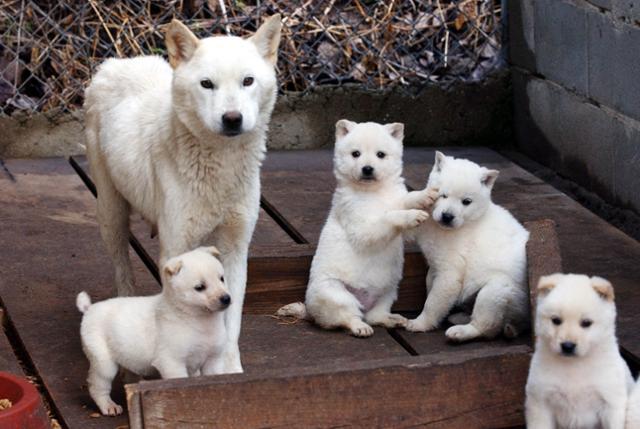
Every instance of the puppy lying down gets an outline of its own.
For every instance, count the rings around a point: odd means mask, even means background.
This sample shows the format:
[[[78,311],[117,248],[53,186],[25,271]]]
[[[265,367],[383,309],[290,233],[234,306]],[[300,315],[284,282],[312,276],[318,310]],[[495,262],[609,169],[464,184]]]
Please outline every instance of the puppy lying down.
[[[434,191],[407,192],[402,175],[402,143],[404,128],[400,123],[382,125],[375,123],[356,123],[341,119],[336,125],[336,139],[334,157],[334,173],[338,182],[330,212],[322,232],[312,264],[305,302],[289,304],[278,311],[278,315],[311,319],[325,329],[344,328],[357,337],[366,337],[373,334],[372,324],[390,327],[405,326],[407,321],[403,316],[391,313],[391,307],[397,297],[397,287],[402,275],[404,257],[403,232],[422,224],[429,216],[425,210],[432,204]]]
[[[145,297],[125,297],[115,298],[92,304],[86,291],[77,295],[77,307],[84,314],[80,329],[83,349],[90,363],[88,378],[89,393],[103,415],[116,415],[122,413],[122,407],[114,402],[110,396],[112,382],[120,366],[139,375],[152,375],[158,371],[162,378],[172,378],[222,373],[223,368],[222,351],[227,338],[224,321],[223,311],[230,305],[231,299],[224,282],[222,265],[217,258],[219,254],[215,247],[202,247],[168,260],[162,270],[163,292],[157,295]]]

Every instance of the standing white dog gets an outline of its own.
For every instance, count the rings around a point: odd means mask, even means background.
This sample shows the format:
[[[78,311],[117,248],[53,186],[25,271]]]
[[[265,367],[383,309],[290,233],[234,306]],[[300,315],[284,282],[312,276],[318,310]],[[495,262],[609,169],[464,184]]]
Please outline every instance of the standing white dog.
[[[620,355],[615,333],[616,308],[614,302],[614,292],[611,283],[602,278],[577,275],[554,274],[540,279],[538,286],[538,302],[536,314],[536,348],[532,360],[526,388],[526,419],[528,429],[548,429],[556,427],[573,429],[592,428],[623,429],[625,424],[625,412],[628,394],[633,382],[629,369]]]
[[[434,194],[426,190],[408,193],[402,177],[402,141],[404,133],[404,124],[397,123],[382,125],[374,123],[356,123],[341,119],[336,125],[334,168],[337,184],[328,218],[321,235],[311,268],[305,303],[294,303],[280,309],[277,315],[291,315],[301,318],[309,317],[325,329],[344,328],[357,337],[365,337],[373,334],[372,324],[390,327],[405,326],[406,320],[403,316],[391,313],[391,307],[397,297],[397,287],[402,275],[404,256],[403,231],[417,226],[428,218],[427,208],[433,203]]]
[[[103,239],[115,265],[115,280],[119,295],[129,295],[133,292],[134,282],[127,244],[130,209],[136,210],[159,231],[161,265],[168,259],[205,243],[212,243],[220,249],[222,262],[230,277],[229,287],[234,302],[226,315],[229,340],[226,355],[226,372],[242,372],[238,344],[247,271],[248,246],[258,217],[260,189],[259,171],[266,149],[266,132],[276,96],[275,67],[281,27],[280,15],[276,15],[267,20],[249,40],[236,37],[214,37],[198,40],[186,26],[175,20],[168,27],[166,41],[171,66],[161,58],[152,56],[129,59],[110,59],[101,65],[85,95],[87,150],[92,176],[98,191],[98,219]]]
[[[163,289],[162,294],[146,297],[127,297],[115,298],[93,304],[85,291],[77,296],[77,307],[84,314],[81,326],[81,335],[84,352],[91,363],[88,378],[89,393],[104,415],[116,415],[122,413],[122,407],[114,402],[110,396],[112,382],[120,366],[139,375],[152,375],[156,369],[163,378],[184,377],[201,374],[206,375],[222,373],[224,363],[222,355],[226,341],[226,334],[223,311],[229,306],[231,299],[224,283],[223,268],[216,256],[220,254],[215,247],[198,249],[170,259],[162,269]]]
[[[429,268],[426,280],[428,295],[423,311],[416,319],[409,321],[407,329],[411,331],[426,331],[435,329],[456,304],[463,304],[476,298],[470,322],[452,326],[446,332],[446,336],[453,341],[467,341],[481,336],[491,338],[502,332],[512,338],[528,326],[529,314],[528,290],[526,282],[526,245],[529,234],[508,211],[492,202],[491,192],[499,171],[487,169],[467,160],[448,157],[436,151],[435,164],[428,179],[428,188],[439,188],[439,196],[433,207],[432,218],[418,229],[416,238],[428,262]]]

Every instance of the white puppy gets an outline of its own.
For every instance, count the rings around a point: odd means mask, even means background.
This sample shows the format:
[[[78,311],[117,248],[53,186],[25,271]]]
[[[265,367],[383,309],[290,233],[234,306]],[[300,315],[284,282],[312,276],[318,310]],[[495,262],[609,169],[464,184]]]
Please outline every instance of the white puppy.
[[[528,429],[549,429],[555,427],[577,429],[590,428],[624,429],[625,411],[628,393],[633,383],[629,369],[620,355],[615,333],[616,312],[613,287],[606,279],[570,274],[555,274],[539,279],[535,327],[536,344],[526,387],[526,419]]]
[[[136,210],[158,228],[160,245],[160,265],[170,258],[204,244],[213,244],[221,250],[221,260],[230,277],[229,288],[234,301],[225,317],[230,336],[226,354],[226,372],[242,372],[238,347],[243,299],[246,284],[248,247],[259,214],[260,168],[264,155],[267,128],[276,97],[275,66],[281,26],[280,15],[267,19],[252,38],[212,37],[199,40],[183,25],[175,20],[168,26],[166,41],[170,64],[160,57],[151,56],[128,59],[109,59],[102,64],[85,93],[87,151],[92,177],[97,188],[98,219],[103,239],[115,266],[115,280],[119,295],[130,295],[135,288],[127,244],[130,209]]]
[[[222,373],[224,363],[221,355],[227,338],[223,311],[229,306],[231,299],[225,286],[222,265],[216,257],[220,254],[215,247],[203,247],[170,259],[162,269],[163,289],[161,294],[145,297],[125,297],[115,298],[92,304],[86,291],[77,296],[77,307],[84,314],[81,326],[81,336],[84,351],[90,363],[88,379],[89,393],[104,415],[114,415],[122,413],[122,407],[113,402],[110,395],[112,381],[120,366],[139,375],[151,375],[157,370],[163,378],[184,377],[201,374],[205,375]]]
[[[428,295],[423,311],[416,319],[409,321],[406,329],[420,332],[436,329],[456,304],[464,304],[475,300],[470,322],[453,326],[446,331],[446,336],[453,341],[465,341],[480,337],[493,337],[502,332],[512,338],[528,326],[529,313],[528,292],[526,281],[526,244],[529,234],[508,211],[492,202],[491,191],[499,172],[495,170],[489,170],[470,161],[446,156],[440,152],[436,152],[435,163],[428,180],[428,188],[438,188],[439,196],[433,206],[432,217],[416,231],[416,238],[428,262],[429,268],[426,280]]]
[[[427,208],[433,203],[434,194],[424,191],[408,193],[402,177],[402,144],[404,125],[397,123],[382,125],[374,123],[356,123],[341,119],[336,125],[336,139],[334,159],[334,169],[337,185],[328,219],[323,229],[312,264],[306,296],[306,306],[300,303],[291,304],[279,310],[278,315],[308,316],[325,329],[344,328],[356,336],[365,337],[373,334],[372,324],[388,327],[405,326],[405,317],[389,312],[397,296],[397,287],[402,275],[404,256],[402,231],[418,226],[428,218]]]
[[[634,386],[628,400],[627,412],[625,429],[636,429],[640,428],[640,381],[637,381]]]

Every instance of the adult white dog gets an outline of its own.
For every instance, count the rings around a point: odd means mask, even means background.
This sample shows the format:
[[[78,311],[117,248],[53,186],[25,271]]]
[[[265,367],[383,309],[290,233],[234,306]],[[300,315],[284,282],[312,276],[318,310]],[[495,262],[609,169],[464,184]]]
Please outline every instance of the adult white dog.
[[[426,280],[428,295],[423,311],[417,318],[408,322],[407,329],[411,331],[426,331],[436,329],[456,304],[464,304],[475,301],[470,319],[449,328],[445,334],[452,341],[467,341],[479,337],[494,337],[500,333],[513,337],[529,325],[529,304],[526,280],[526,244],[529,234],[524,228],[508,211],[492,202],[491,192],[499,172],[482,167],[470,161],[446,156],[440,152],[436,152],[435,163],[428,180],[428,188],[438,188],[440,194],[433,207],[432,217],[417,230],[417,240],[429,264],[429,269]]]
[[[628,367],[620,355],[615,332],[616,309],[614,302],[614,291],[610,282],[602,278],[570,274],[556,274],[540,278],[538,286],[538,302],[535,321],[536,343],[526,387],[526,419],[528,429],[568,428],[572,429],[593,428],[623,429],[625,425],[625,413],[628,395],[633,385],[633,380]]]
[[[391,328],[406,325],[407,320],[401,315],[391,313],[391,308],[397,297],[397,288],[401,279],[404,259],[403,232],[416,227],[429,217],[427,211],[437,193],[425,190],[408,193],[402,177],[402,161],[404,128],[403,124],[354,123],[343,119],[337,122],[334,158],[334,171],[337,181],[331,209],[312,262],[305,303],[294,303],[281,308],[277,314],[311,319],[326,329],[345,328],[354,336],[366,337],[375,333],[371,325],[379,325]]]
[[[225,372],[242,372],[238,345],[243,301],[246,284],[248,247],[258,217],[260,188],[259,171],[266,149],[266,134],[277,93],[275,67],[281,27],[280,15],[275,15],[267,20],[251,38],[212,37],[199,40],[182,24],[175,20],[167,27],[166,40],[170,64],[158,56],[108,60],[102,64],[85,94],[87,150],[92,176],[98,191],[98,219],[103,239],[115,265],[115,281],[119,295],[129,295],[135,289],[127,242],[130,210],[134,209],[159,230],[160,264],[172,257],[205,244],[212,244],[220,249],[222,262],[228,275],[232,304],[225,316],[228,333]]]

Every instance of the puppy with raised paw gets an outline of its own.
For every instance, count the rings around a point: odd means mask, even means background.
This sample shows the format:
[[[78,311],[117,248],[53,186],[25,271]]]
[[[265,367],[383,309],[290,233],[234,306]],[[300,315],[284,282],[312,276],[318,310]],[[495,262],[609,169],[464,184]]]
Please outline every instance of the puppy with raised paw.
[[[81,336],[83,349],[90,363],[88,378],[89,393],[103,415],[119,415],[123,408],[114,402],[110,395],[112,382],[120,366],[142,376],[155,374],[157,369],[163,379],[222,373],[224,361],[221,356],[227,337],[224,320],[224,311],[232,302],[224,281],[222,263],[216,258],[219,254],[215,247],[202,247],[168,260],[162,269],[163,291],[157,295],[145,297],[125,297],[115,298],[92,304],[86,291],[77,296],[77,307],[84,314],[81,325]]]
[[[402,275],[404,257],[403,232],[416,227],[428,219],[427,209],[431,206],[436,193],[426,190],[408,193],[402,177],[402,162],[404,126],[399,123],[382,125],[375,123],[356,123],[341,119],[336,125],[336,137],[334,167],[337,185],[328,219],[322,231],[317,249],[312,263],[305,303],[294,303],[279,309],[278,315],[312,319],[325,329],[344,328],[354,336],[365,337],[373,334],[372,324],[391,328],[405,326],[406,320],[403,316],[391,313],[391,307],[397,297],[397,288]]]
[[[572,428],[594,428],[623,429],[625,425],[625,412],[629,392],[633,385],[633,379],[629,369],[620,354],[615,332],[616,309],[614,302],[614,291],[610,282],[602,278],[570,274],[556,274],[540,278],[539,282],[535,325],[536,343],[526,387],[526,420],[528,429]]]
[[[526,245],[529,234],[521,224],[505,209],[492,202],[491,193],[499,172],[491,170],[465,159],[457,159],[436,151],[435,163],[428,180],[428,188],[437,188],[439,193],[432,210],[432,217],[416,230],[416,239],[428,262],[429,268],[426,279],[427,297],[422,313],[415,319],[408,322],[407,330],[421,332],[436,329],[455,305],[474,304],[470,318],[451,317],[450,321],[455,324],[446,331],[446,335],[450,340],[460,342],[482,337],[491,338],[501,333],[508,337],[514,337],[529,326],[529,305],[526,278]]]

